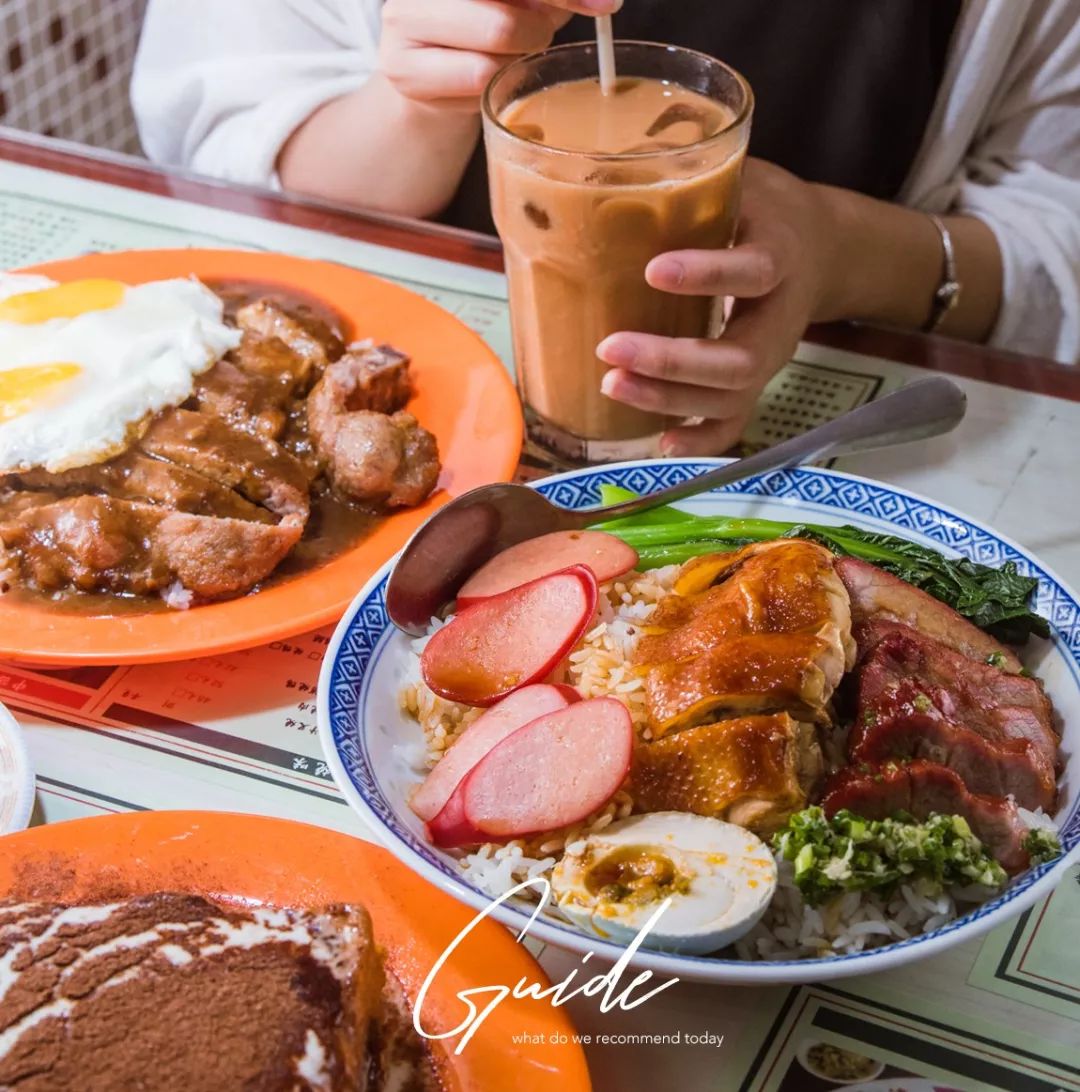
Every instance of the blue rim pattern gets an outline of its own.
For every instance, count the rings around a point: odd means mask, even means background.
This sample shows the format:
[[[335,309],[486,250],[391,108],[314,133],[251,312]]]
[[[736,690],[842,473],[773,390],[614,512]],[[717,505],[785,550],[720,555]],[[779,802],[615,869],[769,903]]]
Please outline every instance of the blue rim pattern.
[[[1051,622],[1073,677],[1080,689],[1080,604],[1056,579],[1019,548],[952,512],[896,489],[832,471],[800,468],[770,473],[714,492],[724,495],[798,502],[805,506],[867,518],[923,535],[960,554],[992,566],[1014,561],[1022,573],[1038,578],[1037,607]],[[488,898],[466,881],[458,867],[408,830],[397,818],[394,807],[381,790],[358,719],[364,705],[371,668],[384,651],[394,631],[385,612],[386,576],[344,620],[344,632],[329,671],[328,730],[337,756],[352,785],[388,834],[442,875],[449,887]],[[567,479],[538,483],[539,492],[562,506],[576,509],[597,505],[601,484],[617,485],[644,494],[702,475],[716,463],[665,462],[586,470]],[[1049,872],[1062,865],[1060,859],[1032,869],[997,898],[936,930],[869,951],[814,959],[768,960],[770,968],[836,966],[927,943],[969,926],[1021,897]],[[1067,854],[1080,846],[1080,799],[1060,824],[1063,848]],[[679,963],[747,967],[747,961],[698,956],[678,956]],[[524,927],[529,914],[507,903],[501,919]],[[582,931],[548,918],[545,927],[581,940]],[[596,953],[618,957],[622,947],[588,938]]]

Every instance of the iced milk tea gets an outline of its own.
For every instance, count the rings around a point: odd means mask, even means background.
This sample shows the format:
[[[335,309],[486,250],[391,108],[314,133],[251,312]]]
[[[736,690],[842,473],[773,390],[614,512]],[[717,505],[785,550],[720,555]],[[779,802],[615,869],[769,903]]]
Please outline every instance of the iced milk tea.
[[[493,84],[486,97],[485,123],[494,218],[505,248],[518,381],[534,439],[573,462],[645,454],[642,443],[670,423],[664,418],[608,400],[598,389],[606,367],[596,358],[596,345],[611,332],[628,329],[678,337],[702,337],[716,331],[717,305],[713,299],[669,295],[650,288],[643,277],[646,264],[661,252],[686,248],[720,248],[732,243],[738,214],[741,170],[749,130],[750,94],[741,78],[708,57],[660,46],[619,42],[616,56],[621,75],[612,94],[602,95],[596,76],[572,76],[596,61],[589,46],[561,47],[511,65]],[[556,54],[559,64],[542,64]]]

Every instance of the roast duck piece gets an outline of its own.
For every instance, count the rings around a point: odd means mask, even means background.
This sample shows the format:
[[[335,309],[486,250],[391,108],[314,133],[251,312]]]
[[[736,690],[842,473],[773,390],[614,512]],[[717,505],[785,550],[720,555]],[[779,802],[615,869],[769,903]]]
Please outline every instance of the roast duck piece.
[[[835,558],[816,543],[782,539],[696,559],[682,569],[672,594],[659,605],[638,645],[635,662],[644,674],[650,741],[638,744],[632,773],[634,798],[644,811],[684,810],[734,821],[760,833],[769,833],[810,802],[821,802],[830,815],[843,807],[872,820],[904,811],[921,819],[933,812],[962,815],[1007,871],[1022,870],[1029,863],[1022,842],[1027,829],[1016,807],[1054,809],[1059,740],[1042,683],[1023,674],[1016,655],[935,598],[864,562]],[[853,724],[846,736],[832,700],[842,679]]]
[[[58,473],[35,470],[5,476],[0,495],[0,544],[4,569],[16,569],[25,585],[47,592],[69,589],[147,595],[178,587],[204,600],[245,594],[268,576],[301,539],[308,521],[313,488],[331,488],[347,501],[390,507],[420,503],[435,486],[440,467],[434,438],[402,409],[413,394],[408,357],[386,347],[358,345],[348,349],[323,322],[265,299],[240,308],[235,319],[243,332],[242,344],[199,378],[189,402],[154,416],[125,452],[107,461]]]
[[[797,721],[785,713],[732,718],[683,729],[636,748],[632,776],[636,806],[645,811],[677,810],[721,818],[756,831],[775,829],[791,814],[806,805],[808,792],[822,775],[822,759],[813,725]]]
[[[703,556],[685,565],[670,596],[660,604],[636,650],[635,661],[644,671],[651,741],[638,747],[632,774],[634,796],[649,810],[685,810],[738,822],[758,832],[772,831],[807,804],[824,767],[816,726],[829,724],[832,693],[856,657],[847,596],[827,550],[807,541],[783,540],[744,547],[735,553]]]

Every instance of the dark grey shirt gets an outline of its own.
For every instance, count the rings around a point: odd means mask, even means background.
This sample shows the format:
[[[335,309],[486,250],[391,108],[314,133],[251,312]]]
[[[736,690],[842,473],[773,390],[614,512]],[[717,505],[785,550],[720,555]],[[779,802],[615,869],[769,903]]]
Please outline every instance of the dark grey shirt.
[[[837,185],[887,200],[896,198],[914,161],[940,87],[950,44],[963,0],[628,0],[614,20],[619,38],[668,42],[706,52],[742,71],[754,89],[756,103],[750,153],[784,167],[807,180]],[[481,145],[470,162],[454,200],[441,218],[446,223],[492,233],[485,162]],[[575,16],[557,36],[557,43],[585,40],[595,35],[593,20]]]

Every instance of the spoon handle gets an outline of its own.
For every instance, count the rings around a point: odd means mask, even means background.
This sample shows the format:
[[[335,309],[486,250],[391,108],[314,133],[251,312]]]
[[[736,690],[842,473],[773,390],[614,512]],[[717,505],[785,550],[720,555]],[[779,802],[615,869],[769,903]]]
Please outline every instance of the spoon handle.
[[[962,419],[966,409],[966,395],[956,384],[942,377],[933,377],[909,385],[879,400],[864,405],[812,430],[746,457],[655,493],[608,507],[587,510],[587,523],[628,516],[767,472],[833,457],[927,439],[951,431]]]

